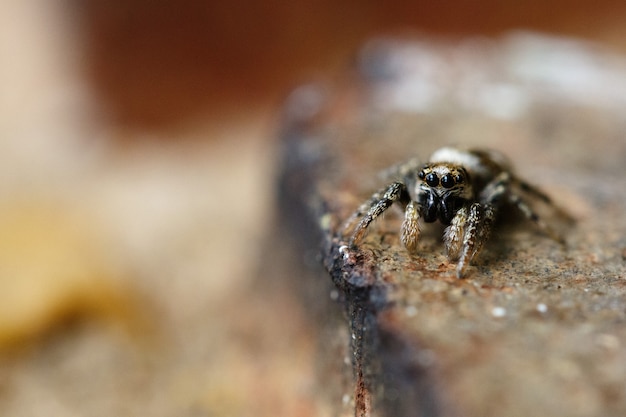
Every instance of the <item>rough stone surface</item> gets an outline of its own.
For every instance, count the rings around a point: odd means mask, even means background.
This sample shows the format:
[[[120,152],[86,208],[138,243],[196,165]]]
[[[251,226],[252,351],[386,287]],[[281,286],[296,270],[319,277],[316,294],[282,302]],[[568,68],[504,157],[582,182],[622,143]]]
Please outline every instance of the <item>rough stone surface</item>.
[[[354,377],[349,397],[357,415],[418,416],[617,416],[626,414],[626,132],[626,60],[591,45],[519,33],[496,42],[473,40],[459,42],[378,40],[366,46],[359,58],[359,75],[334,87],[304,86],[294,92],[286,108],[281,200],[293,234],[302,236],[307,249],[321,248],[322,260],[346,309]],[[448,144],[499,149],[510,157],[521,177],[539,186],[576,219],[574,223],[564,221],[539,204],[540,214],[564,234],[567,242],[564,247],[540,233],[533,225],[511,212],[503,212],[497,228],[465,279],[457,279],[441,242],[442,228],[425,225],[417,254],[409,255],[399,242],[400,210],[390,210],[372,226],[358,251],[342,252],[339,248],[347,242],[341,225],[360,204],[385,183],[385,169],[415,156],[425,160],[437,148]]]

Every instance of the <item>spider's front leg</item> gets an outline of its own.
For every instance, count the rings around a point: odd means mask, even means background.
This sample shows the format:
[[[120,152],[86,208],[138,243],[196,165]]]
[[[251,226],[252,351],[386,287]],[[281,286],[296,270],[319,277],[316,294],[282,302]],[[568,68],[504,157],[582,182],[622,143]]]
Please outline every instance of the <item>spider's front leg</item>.
[[[399,202],[406,209],[411,201],[406,185],[399,181],[391,184],[382,191],[373,195],[365,206],[360,207],[350,219],[357,219],[363,216],[357,225],[353,232],[349,243],[351,247],[355,247],[363,238],[369,225],[395,202]],[[346,227],[349,229],[353,220],[348,222]]]
[[[460,210],[454,218],[450,228],[454,227],[455,222],[458,216],[458,231],[462,233],[462,241],[458,235],[455,236],[456,240],[454,245],[446,243],[448,247],[448,253],[454,255],[458,260],[456,271],[458,278],[462,278],[467,267],[478,254],[488,239],[495,219],[495,208],[492,204],[482,205],[479,203],[474,203],[463,213],[459,214]],[[453,252],[449,251],[452,246]],[[448,231],[446,231],[446,238],[448,235]]]
[[[418,203],[414,201],[410,201],[405,209],[405,216],[401,230],[401,240],[403,244],[409,252],[416,252],[419,235],[419,221],[421,208]]]
[[[526,218],[533,222],[548,236],[561,244],[565,244],[565,241],[562,235],[542,220],[536,212],[527,204],[525,200],[518,195],[511,192],[508,196],[508,201],[518,208]],[[556,210],[559,215],[567,220],[574,220],[566,212],[556,207],[547,197],[544,201]]]
[[[450,260],[458,260],[457,267],[457,277],[462,278],[467,267],[478,254],[488,239],[496,216],[496,211],[503,197],[506,193],[510,178],[508,174],[504,173],[494,179],[481,194],[480,199],[482,203],[476,202],[469,206],[465,206],[458,210],[444,234],[444,240]]]
[[[459,209],[453,218],[450,225],[445,229],[444,236],[444,242],[446,247],[448,258],[452,261],[458,260],[464,238],[466,227],[468,220],[468,206],[464,206]]]

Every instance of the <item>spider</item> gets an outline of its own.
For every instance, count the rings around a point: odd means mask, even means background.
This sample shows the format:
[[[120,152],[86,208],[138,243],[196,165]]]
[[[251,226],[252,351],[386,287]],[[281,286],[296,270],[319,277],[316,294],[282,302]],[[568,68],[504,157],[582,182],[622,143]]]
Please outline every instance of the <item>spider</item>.
[[[463,278],[467,268],[478,254],[488,239],[497,215],[505,203],[511,204],[549,236],[563,244],[563,238],[540,218],[526,201],[525,196],[543,201],[566,216],[564,212],[555,207],[548,196],[538,189],[514,175],[507,159],[497,151],[480,149],[462,150],[451,147],[444,147],[434,152],[427,163],[423,165],[414,160],[395,168],[401,180],[393,182],[375,194],[357,210],[346,222],[344,230],[351,235],[348,246],[354,250],[362,240],[369,225],[396,201],[404,208],[404,218],[401,229],[401,241],[409,252],[416,252],[420,231],[419,221],[430,223],[438,221],[447,226],[443,237],[449,261],[457,261],[456,274],[458,278]]]

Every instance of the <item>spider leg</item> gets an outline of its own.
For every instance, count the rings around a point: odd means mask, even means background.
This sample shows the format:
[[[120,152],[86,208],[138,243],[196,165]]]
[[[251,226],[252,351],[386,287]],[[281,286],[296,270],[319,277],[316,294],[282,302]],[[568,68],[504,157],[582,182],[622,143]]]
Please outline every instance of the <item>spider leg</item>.
[[[546,194],[535,186],[519,178],[515,178],[515,181],[519,186],[522,191],[539,199],[545,203],[551,205],[553,204],[551,198]]]
[[[525,217],[532,221],[545,233],[553,239],[563,244],[564,240],[562,236],[541,219],[539,216],[522,197],[511,190],[507,191],[512,183],[518,186],[520,190],[540,200],[554,209],[562,216],[571,220],[571,216],[555,205],[549,197],[536,187],[520,179],[512,177],[509,173],[503,172],[487,185],[481,194],[480,199],[495,205],[499,204],[502,196],[506,196],[507,200],[521,211]]]
[[[480,194],[479,201],[472,204],[469,208],[465,207],[459,210],[453,219],[444,236],[449,258],[453,260],[458,259],[457,268],[457,277],[462,278],[467,267],[478,254],[488,239],[499,207],[503,196],[506,196],[511,177],[507,172],[503,172],[491,181]]]
[[[565,244],[564,238],[557,232],[540,218],[538,214],[517,194],[509,193],[508,198],[509,202],[516,206],[523,214],[527,218],[533,222],[545,233],[550,237],[561,244]]]
[[[403,182],[394,182],[381,192],[374,194],[365,205],[360,207],[352,217],[357,218],[363,216],[354,231],[350,240],[350,246],[353,247],[360,242],[365,235],[366,230],[369,225],[395,202],[399,202],[405,207],[411,202],[410,197],[406,187]]]
[[[401,241],[410,253],[416,250],[420,231],[419,229],[420,207],[418,203],[414,201],[410,201],[405,209],[405,216],[401,230]]]
[[[405,179],[413,177],[414,175],[419,169],[423,164],[418,158],[414,158],[395,165],[381,172],[380,177],[383,180],[387,181],[391,181],[399,179]]]
[[[545,204],[551,207],[559,216],[568,221],[572,221],[575,219],[567,211],[555,204],[549,196],[535,186],[526,182],[523,180],[518,178],[514,178],[514,182],[518,185],[521,191],[540,200]]]
[[[468,207],[465,206],[459,209],[453,218],[450,225],[445,229],[444,236],[444,240],[449,260],[458,260],[466,228],[468,217]]]
[[[358,209],[354,211],[348,219],[344,222],[343,231],[344,235],[348,233],[354,229],[356,222],[360,219],[381,199],[382,195],[386,189],[386,188],[375,193],[365,202],[360,205]]]
[[[496,213],[495,207],[489,204],[483,206],[479,203],[473,203],[469,208],[464,227],[464,231],[462,244],[456,270],[458,278],[462,278],[467,267],[481,250],[485,242],[488,240]]]
[[[506,172],[502,172],[491,181],[487,184],[478,197],[478,201],[485,205],[499,206],[502,201],[503,196],[507,194],[512,179],[510,173]]]

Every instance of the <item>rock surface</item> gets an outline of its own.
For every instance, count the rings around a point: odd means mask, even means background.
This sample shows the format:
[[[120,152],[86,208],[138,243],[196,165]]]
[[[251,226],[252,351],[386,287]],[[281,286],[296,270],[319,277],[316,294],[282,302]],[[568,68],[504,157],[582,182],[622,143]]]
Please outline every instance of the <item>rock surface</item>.
[[[321,257],[347,313],[350,351],[354,375],[352,386],[347,392],[356,415],[421,416],[617,416],[626,414],[626,148],[624,105],[626,101],[626,60],[589,44],[517,33],[494,43],[478,39],[455,43],[432,40],[377,40],[366,46],[358,57],[359,74],[332,87],[304,86],[294,92],[286,108],[284,132],[284,164],[281,180],[281,203],[292,234],[302,236],[305,249],[321,248]],[[457,279],[441,242],[442,229],[434,225],[424,226],[417,255],[409,255],[399,242],[401,211],[391,209],[372,226],[357,251],[344,251],[343,221],[374,192],[387,183],[385,169],[416,156],[424,162],[435,149],[448,144],[499,149],[510,157],[519,176],[540,187],[576,219],[568,223],[546,207],[537,206],[541,216],[565,235],[566,245],[558,245],[514,212],[503,212],[494,233],[464,279]]]

